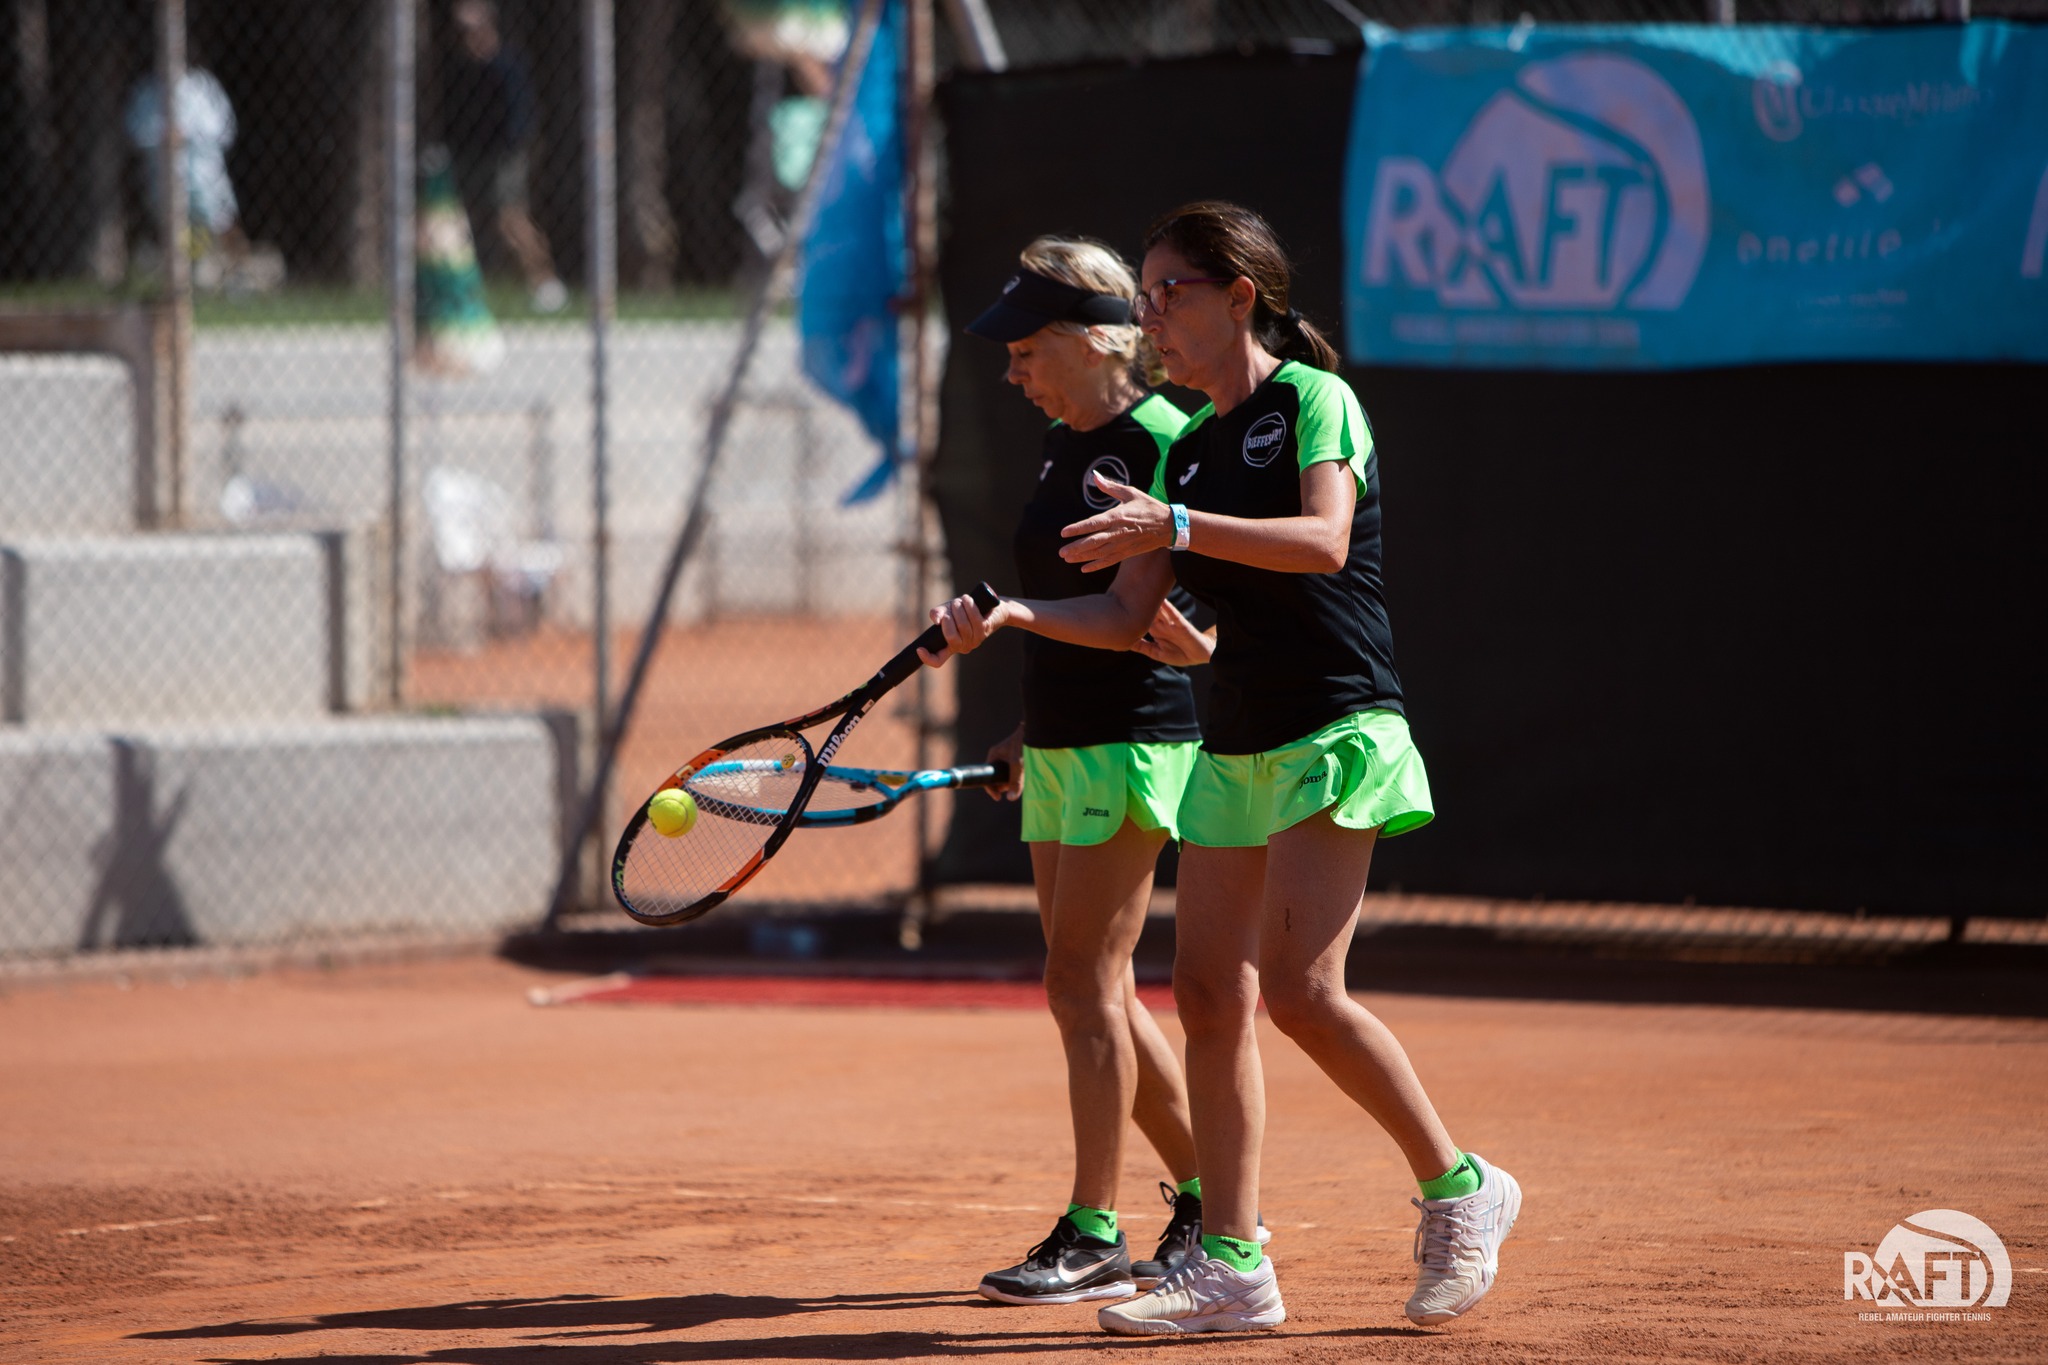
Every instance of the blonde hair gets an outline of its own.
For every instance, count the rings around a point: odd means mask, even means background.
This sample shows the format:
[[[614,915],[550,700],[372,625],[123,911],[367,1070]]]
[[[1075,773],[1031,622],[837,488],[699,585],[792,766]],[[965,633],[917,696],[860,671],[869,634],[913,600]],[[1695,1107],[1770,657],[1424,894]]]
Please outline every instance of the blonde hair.
[[[1138,283],[1134,272],[1112,248],[1096,240],[1048,235],[1036,238],[1020,252],[1020,263],[1031,272],[1098,294],[1130,300],[1136,297]],[[1137,325],[1059,321],[1048,324],[1046,329],[1085,337],[1096,351],[1125,360],[1135,381],[1153,386],[1165,380],[1164,368],[1151,344]]]

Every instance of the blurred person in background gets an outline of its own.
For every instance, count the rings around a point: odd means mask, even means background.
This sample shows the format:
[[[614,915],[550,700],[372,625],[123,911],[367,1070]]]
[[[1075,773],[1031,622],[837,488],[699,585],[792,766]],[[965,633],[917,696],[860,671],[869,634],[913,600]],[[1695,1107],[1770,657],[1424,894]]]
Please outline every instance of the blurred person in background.
[[[548,241],[529,212],[530,149],[535,126],[535,100],[525,61],[501,38],[496,6],[488,0],[460,0],[452,12],[456,42],[441,85],[443,121],[456,187],[473,220],[489,225],[515,258],[537,312],[554,313],[565,307],[569,298],[553,264]]]
[[[234,108],[222,84],[199,62],[196,52],[182,75],[176,91],[176,110],[182,145],[179,167],[187,196],[195,286],[208,289],[243,285],[251,246],[240,224],[239,206],[227,165],[227,152],[237,139],[238,127]],[[125,114],[125,132],[142,161],[153,230],[161,232],[165,192],[161,152],[166,134],[165,108],[158,76],[152,71],[135,85]]]

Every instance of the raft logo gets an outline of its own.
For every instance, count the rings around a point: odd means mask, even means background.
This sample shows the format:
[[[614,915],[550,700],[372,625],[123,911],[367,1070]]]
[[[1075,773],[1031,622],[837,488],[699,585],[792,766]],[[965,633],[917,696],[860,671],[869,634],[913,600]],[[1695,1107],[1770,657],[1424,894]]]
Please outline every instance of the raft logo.
[[[1892,1228],[1871,1255],[1854,1250],[1844,1253],[1843,1300],[1866,1299],[1879,1308],[1899,1310],[1953,1310],[2005,1307],[2010,1292],[2012,1275],[2009,1256],[2000,1238],[1989,1226],[1969,1214],[1949,1209],[1932,1209],[1913,1214]]]
[[[1632,59],[1601,52],[1585,52],[1527,64],[1475,114],[1438,171],[1414,156],[1386,155],[1377,162],[1370,194],[1361,271],[1366,286],[1396,284],[1431,289],[1446,308],[1560,311],[1669,310],[1681,307],[1702,263],[1709,237],[1709,198],[1704,154],[1696,123],[1681,97],[1653,70]]]

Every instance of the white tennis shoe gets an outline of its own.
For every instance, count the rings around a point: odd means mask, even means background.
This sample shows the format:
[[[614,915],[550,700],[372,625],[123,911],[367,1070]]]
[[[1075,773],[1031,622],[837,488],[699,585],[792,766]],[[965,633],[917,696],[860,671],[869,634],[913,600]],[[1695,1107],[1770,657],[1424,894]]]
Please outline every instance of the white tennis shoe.
[[[1192,1258],[1161,1280],[1152,1290],[1135,1298],[1098,1310],[1098,1322],[1106,1331],[1126,1335],[1174,1335],[1201,1332],[1251,1331],[1279,1326],[1286,1317],[1270,1255],[1262,1258],[1258,1267],[1241,1273],[1220,1260],[1203,1257],[1198,1246]]]
[[[1519,1215],[1522,1197],[1520,1187],[1510,1174],[1473,1156],[1471,1160],[1482,1176],[1481,1189],[1466,1197],[1437,1200],[1411,1199],[1421,1212],[1413,1253],[1419,1267],[1416,1289],[1404,1308],[1408,1319],[1422,1326],[1445,1323],[1472,1309],[1488,1292],[1497,1277],[1499,1248]]]

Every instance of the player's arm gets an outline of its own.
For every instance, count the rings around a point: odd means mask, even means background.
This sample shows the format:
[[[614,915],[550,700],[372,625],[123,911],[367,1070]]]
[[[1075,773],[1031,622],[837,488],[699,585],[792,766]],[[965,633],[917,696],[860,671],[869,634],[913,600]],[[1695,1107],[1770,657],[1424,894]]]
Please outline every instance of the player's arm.
[[[998,629],[1012,626],[1067,643],[1111,650],[1128,650],[1148,632],[1173,582],[1173,570],[1165,550],[1131,559],[1121,567],[1107,592],[1057,600],[1005,598],[985,617],[970,597],[962,596],[931,609],[931,620],[941,628],[949,646],[942,655],[919,651],[925,663],[938,668],[951,656],[971,652]]]
[[[1357,491],[1350,465],[1340,460],[1321,460],[1306,467],[1300,474],[1301,515],[1275,518],[1240,518],[1190,508],[1188,552],[1277,572],[1332,573],[1342,568],[1347,559]],[[1062,558],[1093,573],[1173,544],[1175,525],[1167,503],[1135,488],[1097,477],[1104,492],[1117,500],[1118,506],[1062,529],[1069,542],[1060,551]]]

